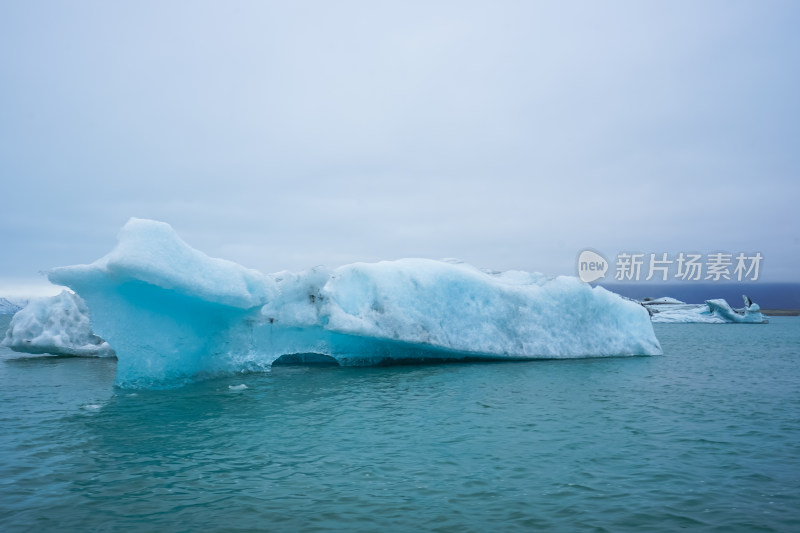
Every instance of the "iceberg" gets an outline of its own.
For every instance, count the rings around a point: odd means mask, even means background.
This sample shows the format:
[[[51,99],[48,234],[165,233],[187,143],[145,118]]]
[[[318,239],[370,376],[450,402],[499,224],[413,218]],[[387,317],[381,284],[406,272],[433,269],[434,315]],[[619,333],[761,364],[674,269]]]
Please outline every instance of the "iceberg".
[[[167,223],[132,218],[119,233],[118,244],[109,254],[91,264],[56,268],[47,273],[52,282],[70,287],[84,299],[91,310],[93,330],[109,342],[118,356],[117,385],[124,387],[168,386],[216,374],[269,369],[272,365],[292,362],[331,363],[346,366],[453,360],[501,360],[662,354],[646,309],[602,288],[593,288],[573,277],[551,277],[520,271],[486,272],[461,262],[414,259],[352,264],[333,269],[319,267],[301,272],[282,272],[266,275],[226,260],[211,258],[187,245]]]
[[[685,304],[685,302],[674,298],[668,297],[662,297],[658,298],[645,298],[640,302],[644,305],[649,306],[667,304]]]
[[[726,323],[768,323],[768,319],[760,312],[760,306],[743,294],[744,308],[734,309],[723,299],[706,300],[704,304],[687,304],[675,299],[666,297],[657,299],[647,298],[640,303],[650,311],[652,323],[713,323],[717,324]]]
[[[103,339],[93,334],[90,324],[88,308],[82,299],[74,293],[65,290],[55,296],[31,301],[27,306],[16,312],[11,321],[2,344],[18,352],[37,354],[45,354],[79,356],[115,356],[114,350]]]
[[[18,305],[10,301],[5,298],[0,298],[0,314],[14,314],[24,307],[23,305]]]

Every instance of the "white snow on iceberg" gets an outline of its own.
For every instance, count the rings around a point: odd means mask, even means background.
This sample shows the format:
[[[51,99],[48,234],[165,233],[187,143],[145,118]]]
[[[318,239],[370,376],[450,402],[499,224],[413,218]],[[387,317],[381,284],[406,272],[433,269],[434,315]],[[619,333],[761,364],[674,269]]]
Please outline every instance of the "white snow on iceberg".
[[[120,233],[118,245],[110,254],[89,265],[56,268],[49,272],[50,281],[70,287],[84,298],[92,312],[94,330],[113,346],[118,356],[117,383],[122,386],[157,386],[219,373],[267,368],[288,358],[300,360],[331,359],[341,365],[368,365],[411,360],[522,359],[661,354],[661,350],[645,308],[601,288],[593,288],[572,277],[549,278],[524,272],[487,273],[465,264],[421,259],[351,264],[333,270],[318,268],[299,273],[283,272],[266,276],[231,262],[210,258],[186,245],[166,223],[132,218]]]
[[[750,300],[747,296],[743,295],[745,306],[740,309],[734,309],[723,299],[708,300],[703,304],[689,304],[670,298],[646,299],[641,302],[649,310],[653,323],[713,323],[717,324],[728,323],[768,323],[768,319],[760,312],[760,306]]]
[[[80,297],[68,291],[63,291],[56,296],[34,300],[13,316],[2,344],[16,351],[25,353],[82,356],[114,356],[114,351],[103,339],[93,334],[90,324],[88,308]]]

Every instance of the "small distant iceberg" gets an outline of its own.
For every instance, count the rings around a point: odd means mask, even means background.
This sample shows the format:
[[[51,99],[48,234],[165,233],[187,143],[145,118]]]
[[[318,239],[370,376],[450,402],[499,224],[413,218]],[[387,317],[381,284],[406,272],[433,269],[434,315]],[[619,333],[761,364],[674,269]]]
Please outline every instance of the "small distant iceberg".
[[[704,304],[688,304],[676,299],[667,297],[657,298],[646,298],[640,301],[650,314],[652,322],[657,323],[752,323],[759,324],[768,323],[768,319],[760,312],[760,306],[752,301],[749,297],[743,294],[744,307],[734,310],[725,299],[706,300]]]
[[[351,264],[334,269],[320,267],[302,272],[282,272],[266,275],[222,259],[212,258],[186,244],[167,223],[132,218],[120,232],[116,248],[92,264],[56,268],[47,273],[52,282],[70,287],[84,299],[92,313],[92,328],[112,345],[117,354],[117,385],[124,387],[165,387],[214,375],[269,369],[274,364],[290,364],[296,360],[330,361],[342,366],[434,361],[505,360],[663,354],[647,312],[638,304],[599,287],[594,288],[573,277],[549,278],[541,274],[516,271],[490,273],[460,262],[416,259]]]
[[[25,306],[23,305],[19,305],[4,298],[0,297],[0,315],[5,314],[15,314]]]
[[[89,311],[85,303],[78,295],[66,290],[55,296],[33,300],[26,306],[15,313],[11,321],[2,344],[17,352],[36,354],[113,357],[116,353],[103,339],[95,335],[92,331],[89,318]]]
[[[655,306],[665,304],[670,304],[668,305],[677,304],[685,304],[685,302],[679,300],[674,298],[668,297],[661,297],[659,298],[646,298],[641,301],[644,305],[649,306]]]

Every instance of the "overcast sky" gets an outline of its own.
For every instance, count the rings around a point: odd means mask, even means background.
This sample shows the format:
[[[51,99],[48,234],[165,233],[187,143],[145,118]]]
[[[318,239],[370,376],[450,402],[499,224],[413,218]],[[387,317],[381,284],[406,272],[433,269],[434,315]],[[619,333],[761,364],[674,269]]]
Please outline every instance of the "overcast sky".
[[[0,1],[0,296],[42,279],[37,272],[56,266],[91,262],[112,249],[118,231],[130,216],[166,220],[195,248],[266,272],[405,257],[457,257],[480,267],[575,275],[576,254],[587,246],[611,255],[621,250],[648,252],[761,252],[763,280],[800,281],[800,3],[795,1],[465,2],[186,2]]]

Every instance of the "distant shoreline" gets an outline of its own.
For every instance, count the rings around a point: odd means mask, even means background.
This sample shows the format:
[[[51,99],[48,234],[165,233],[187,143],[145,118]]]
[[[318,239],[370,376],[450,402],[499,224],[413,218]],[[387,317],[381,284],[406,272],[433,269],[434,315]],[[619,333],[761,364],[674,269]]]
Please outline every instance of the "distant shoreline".
[[[800,310],[796,309],[761,309],[761,313],[768,316],[800,316]]]

